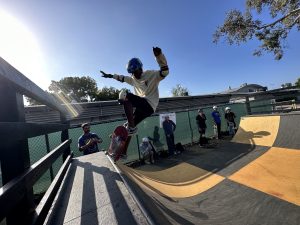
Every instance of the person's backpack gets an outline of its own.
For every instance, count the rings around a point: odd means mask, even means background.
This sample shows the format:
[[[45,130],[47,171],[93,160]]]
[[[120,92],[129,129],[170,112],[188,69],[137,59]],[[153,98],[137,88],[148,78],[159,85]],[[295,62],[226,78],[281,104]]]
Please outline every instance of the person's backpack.
[[[183,152],[185,150],[182,144],[181,143],[181,142],[177,143],[175,146],[177,151]]]

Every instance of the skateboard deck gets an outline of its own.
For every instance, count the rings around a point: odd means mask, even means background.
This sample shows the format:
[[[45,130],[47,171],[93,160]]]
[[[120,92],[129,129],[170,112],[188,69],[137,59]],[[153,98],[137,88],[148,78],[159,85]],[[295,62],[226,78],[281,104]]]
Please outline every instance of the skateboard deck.
[[[111,136],[111,142],[109,147],[106,153],[107,154],[114,160],[114,162],[118,161],[123,153],[126,147],[126,142],[128,138],[128,134],[127,129],[123,126],[119,126],[117,127],[116,127]]]

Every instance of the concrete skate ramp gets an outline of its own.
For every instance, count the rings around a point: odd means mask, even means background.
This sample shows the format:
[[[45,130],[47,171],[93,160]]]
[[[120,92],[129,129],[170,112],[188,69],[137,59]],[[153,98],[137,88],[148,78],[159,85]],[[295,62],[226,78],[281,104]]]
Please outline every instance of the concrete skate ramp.
[[[220,140],[215,148],[200,148],[195,145],[179,156],[161,160],[152,165],[147,165],[134,169],[118,163],[120,169],[134,192],[152,220],[154,224],[205,224],[209,225],[220,224],[271,224],[300,224],[300,140],[299,136],[300,114],[287,114],[285,115],[270,115],[242,117],[237,134],[231,142]]]

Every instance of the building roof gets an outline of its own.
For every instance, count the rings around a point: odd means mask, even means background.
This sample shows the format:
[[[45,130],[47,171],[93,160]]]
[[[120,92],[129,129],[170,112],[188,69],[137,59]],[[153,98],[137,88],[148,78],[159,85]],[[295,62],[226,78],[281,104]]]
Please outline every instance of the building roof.
[[[217,93],[219,94],[223,94],[238,93],[246,93],[253,92],[266,91],[267,89],[268,88],[257,84],[249,84],[245,83],[240,86],[241,87],[235,88],[229,88],[228,90]]]

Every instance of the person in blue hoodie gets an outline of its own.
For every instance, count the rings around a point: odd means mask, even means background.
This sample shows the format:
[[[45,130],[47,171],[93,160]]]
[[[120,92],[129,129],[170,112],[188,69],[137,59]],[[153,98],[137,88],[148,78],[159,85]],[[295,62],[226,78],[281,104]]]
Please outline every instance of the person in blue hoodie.
[[[171,120],[170,121],[169,116],[165,116],[165,119],[162,125],[165,133],[167,142],[169,155],[177,154],[177,153],[174,140],[174,132],[176,128],[176,124]]]
[[[213,106],[213,112],[211,114],[213,118],[214,126],[218,127],[217,128],[217,137],[215,138],[220,139],[221,137],[221,117],[219,112],[217,106]]]

